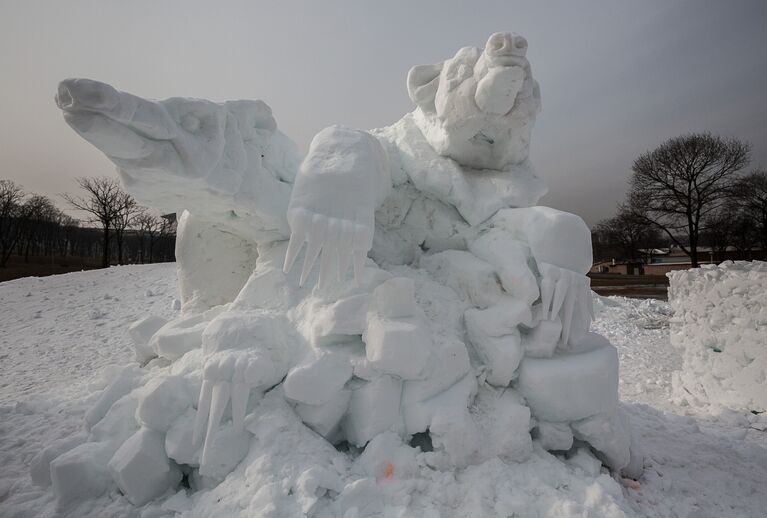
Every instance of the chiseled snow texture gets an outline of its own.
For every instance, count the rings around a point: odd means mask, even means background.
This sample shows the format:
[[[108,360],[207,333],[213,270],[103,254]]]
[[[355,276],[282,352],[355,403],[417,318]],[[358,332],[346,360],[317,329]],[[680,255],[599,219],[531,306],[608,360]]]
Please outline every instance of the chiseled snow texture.
[[[526,462],[509,462],[496,458],[459,470],[430,468],[430,455],[401,444],[396,434],[380,434],[364,452],[341,453],[305,426],[278,393],[264,399],[245,426],[256,435],[245,459],[217,488],[166,493],[157,499],[137,507],[110,482],[100,496],[81,501],[61,514],[80,517],[121,516],[238,516],[334,516],[490,516],[554,516],[743,517],[762,516],[767,505],[767,420],[747,412],[720,409],[713,413],[710,406],[675,406],[671,400],[671,373],[681,365],[679,351],[669,345],[669,306],[665,302],[597,297],[595,329],[617,346],[621,361],[620,392],[637,436],[647,454],[645,475],[638,483],[612,479],[589,452],[581,448],[568,459],[546,453],[535,440],[532,454]],[[133,356],[126,325],[151,312],[172,318],[176,276],[172,264],[117,268],[38,279],[30,278],[0,284],[3,392],[0,416],[0,516],[54,516],[53,493],[33,460],[44,447],[50,457],[86,440],[82,422],[116,369],[100,369],[109,363],[126,364]],[[134,434],[134,419],[114,420],[95,431],[105,436]],[[125,375],[164,371],[161,365],[140,369],[134,364]],[[104,316],[96,331],[83,323],[99,310]],[[167,433],[183,451],[185,427]],[[492,393],[475,410],[480,413],[492,408]],[[127,412],[134,413],[136,402],[127,401]],[[36,348],[42,335],[48,340]]]
[[[669,302],[675,314],[671,322],[671,343],[682,350],[683,363],[681,371],[674,376],[674,396],[681,401],[694,401],[760,412],[767,412],[767,262],[728,261],[718,265],[705,265],[700,268],[668,273],[670,281]]]

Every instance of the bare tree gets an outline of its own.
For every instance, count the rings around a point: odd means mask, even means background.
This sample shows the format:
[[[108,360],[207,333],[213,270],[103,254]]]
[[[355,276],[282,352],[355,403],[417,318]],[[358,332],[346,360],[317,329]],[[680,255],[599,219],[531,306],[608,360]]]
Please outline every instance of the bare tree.
[[[718,211],[707,216],[703,223],[702,238],[715,254],[715,261],[722,261],[726,259],[726,250],[731,247],[742,253],[751,251],[755,240],[757,228],[751,216],[733,199]]]
[[[30,251],[43,251],[43,256],[53,236],[51,234],[55,232],[52,226],[57,225],[61,213],[47,196],[33,194],[26,200],[22,208],[24,215],[23,221],[20,222],[22,227],[19,243],[19,255],[23,255],[25,263],[29,262]]]
[[[116,179],[105,177],[89,178],[83,177],[77,179],[77,183],[87,192],[86,197],[77,197],[66,194],[62,196],[70,205],[91,215],[90,221],[100,223],[102,230],[102,242],[103,246],[102,267],[108,267],[110,262],[111,234],[124,211],[127,198]]]
[[[122,192],[118,200],[118,204],[121,208],[117,213],[114,223],[115,234],[117,247],[117,260],[118,264],[123,264],[124,237],[125,231],[128,227],[132,226],[136,217],[141,213],[142,209],[130,194]]]
[[[159,241],[162,246],[160,252],[162,261],[173,260],[175,251],[175,237],[177,229],[177,218],[175,213],[161,215],[162,221],[158,235]]]
[[[134,220],[134,225],[138,239],[138,247],[139,261],[142,263],[146,262],[153,263],[153,256],[155,239],[162,227],[162,221],[144,208]],[[148,247],[145,247],[145,243],[148,239]]]
[[[720,210],[710,214],[702,221],[702,228],[701,237],[711,249],[715,261],[720,262],[724,260],[725,254],[730,243],[734,226],[734,220],[738,217],[737,213],[731,205],[727,205]]]
[[[5,267],[10,256],[20,237],[22,231],[20,221],[24,216],[22,209],[22,202],[25,195],[21,187],[9,180],[2,179],[0,182],[0,267]]]
[[[737,183],[734,190],[735,197],[741,205],[746,213],[751,217],[755,224],[758,236],[758,241],[763,249],[767,249],[767,171],[763,170],[756,170],[741,178]]]
[[[670,139],[653,151],[643,154],[634,161],[628,204],[633,212],[661,230],[690,257],[692,267],[698,267],[698,247],[702,221],[722,206],[732,194],[732,189],[739,173],[749,162],[750,146],[736,139],[727,139],[707,133],[694,133]]]
[[[645,217],[637,215],[636,212],[627,207],[621,206],[617,215],[612,218],[602,220],[595,225],[594,232],[599,236],[599,240],[610,249],[618,249],[625,259],[639,259],[642,255],[642,250],[656,245],[659,240],[659,232]]]

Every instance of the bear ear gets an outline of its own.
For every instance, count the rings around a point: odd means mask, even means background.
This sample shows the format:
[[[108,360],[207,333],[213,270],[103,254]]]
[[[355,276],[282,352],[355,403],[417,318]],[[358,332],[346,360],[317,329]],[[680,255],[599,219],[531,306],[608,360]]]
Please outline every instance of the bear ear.
[[[425,111],[434,111],[434,103],[435,97],[439,83],[439,78],[443,67],[443,63],[429,65],[418,65],[411,68],[407,77],[407,85],[409,98]]]

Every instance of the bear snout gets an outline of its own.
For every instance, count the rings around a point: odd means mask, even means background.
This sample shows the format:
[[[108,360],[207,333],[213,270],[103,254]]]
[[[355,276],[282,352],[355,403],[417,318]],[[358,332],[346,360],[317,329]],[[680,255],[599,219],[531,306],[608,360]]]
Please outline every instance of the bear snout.
[[[525,57],[528,45],[526,39],[522,36],[511,33],[498,32],[491,35],[485,47],[485,52],[490,56],[514,56]]]

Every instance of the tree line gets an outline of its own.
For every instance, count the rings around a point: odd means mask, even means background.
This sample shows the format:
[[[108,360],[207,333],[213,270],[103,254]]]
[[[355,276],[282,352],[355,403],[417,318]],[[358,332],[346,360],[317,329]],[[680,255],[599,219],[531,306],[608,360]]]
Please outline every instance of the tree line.
[[[33,258],[48,257],[51,262],[66,258],[76,258],[105,267],[114,264],[162,262],[174,260],[175,234],[175,215],[157,216],[137,203],[131,195],[123,191],[116,180],[105,177],[92,178],[78,178],[77,182],[84,192],[81,196],[62,195],[69,207],[87,213],[87,218],[81,221],[66,214],[47,196],[25,192],[21,186],[8,179],[0,179],[0,267],[5,267],[11,258],[27,263]]]
[[[643,260],[643,250],[666,247],[673,244],[689,256],[692,268],[699,265],[700,247],[707,246],[719,257],[724,257],[724,252],[730,249],[745,253],[755,249],[767,250],[767,171],[758,168],[746,173],[750,160],[750,145],[735,138],[726,138],[708,133],[691,133],[667,140],[654,150],[640,155],[633,163],[628,193],[614,217],[600,221],[593,229],[595,260],[618,256],[630,260]]]

